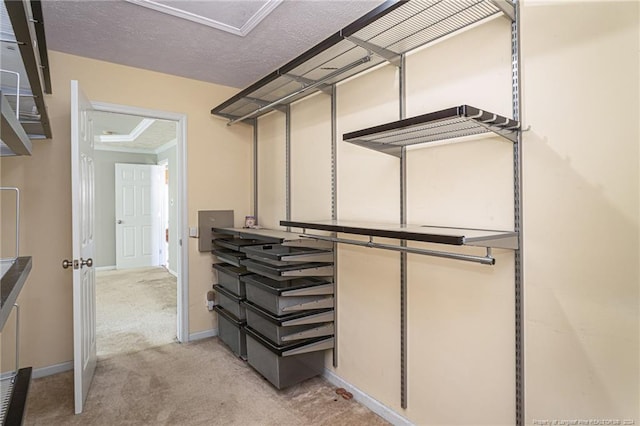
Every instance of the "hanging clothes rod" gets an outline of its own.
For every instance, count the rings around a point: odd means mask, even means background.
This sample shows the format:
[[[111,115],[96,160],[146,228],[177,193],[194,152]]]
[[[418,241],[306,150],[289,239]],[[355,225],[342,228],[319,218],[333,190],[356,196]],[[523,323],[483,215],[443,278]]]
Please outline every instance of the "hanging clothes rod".
[[[341,74],[365,63],[371,61],[371,54],[351,63],[329,74],[328,75],[312,84],[305,86],[298,90],[259,108],[241,117],[231,120],[226,125],[230,126],[235,123],[252,117],[259,113],[283,102],[308,90],[321,86],[326,82]]]
[[[373,248],[383,249],[387,250],[438,257],[471,262],[487,265],[495,265],[495,259],[492,255],[491,247],[487,247],[485,256],[470,255],[432,250],[407,247],[373,242],[373,237],[369,237],[369,241],[363,241],[347,239],[303,233],[301,236],[307,238],[334,242]]]

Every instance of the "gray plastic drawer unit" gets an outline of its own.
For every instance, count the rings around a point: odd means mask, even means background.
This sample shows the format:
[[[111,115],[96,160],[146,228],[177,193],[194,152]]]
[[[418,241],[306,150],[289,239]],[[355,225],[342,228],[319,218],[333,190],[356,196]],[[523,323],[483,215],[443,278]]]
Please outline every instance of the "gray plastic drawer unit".
[[[223,287],[237,297],[244,298],[246,293],[245,288],[245,284],[241,281],[241,277],[251,274],[246,268],[229,265],[220,263],[221,264],[213,264],[213,268],[217,271],[218,281],[218,285]]]
[[[246,322],[238,319],[223,308],[219,306],[215,306],[214,309],[218,314],[218,336],[232,351],[236,355],[244,359],[247,357],[246,340],[246,335],[244,329]]]
[[[275,316],[257,306],[245,301],[243,304],[246,308],[247,321],[247,325],[277,345],[283,345],[300,340],[324,336],[332,336],[334,333],[334,317],[333,310],[315,311],[300,313],[295,313],[282,316]]]
[[[306,340],[283,346],[275,345],[249,327],[246,327],[247,351],[247,359],[249,364],[277,388],[282,389],[321,374],[324,369],[324,350],[333,347],[334,337],[326,337]]]
[[[215,285],[213,287],[215,291],[216,295],[216,305],[220,306],[240,320],[245,320],[246,316],[245,307],[241,305],[241,301],[245,299],[238,297],[222,287],[223,286]]]
[[[246,296],[249,301],[276,315],[283,315],[294,312],[315,309],[333,308],[334,284],[322,279],[312,277],[281,281],[258,275],[245,275],[240,279],[246,284]]]
[[[306,239],[295,233],[262,229],[213,228],[222,237],[216,238],[213,252],[223,264],[213,265],[218,272],[219,284],[214,286],[218,308],[227,313],[233,312],[239,321],[246,319],[244,330],[246,340],[248,364],[280,390],[323,373],[326,351],[335,347],[334,276],[334,243]],[[229,265],[246,268],[238,270]]]

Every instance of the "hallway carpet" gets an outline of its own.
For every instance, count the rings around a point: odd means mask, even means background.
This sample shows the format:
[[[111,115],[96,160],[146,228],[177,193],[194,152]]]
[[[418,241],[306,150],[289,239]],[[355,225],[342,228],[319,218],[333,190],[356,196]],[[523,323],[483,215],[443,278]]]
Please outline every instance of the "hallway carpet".
[[[385,421],[352,399],[346,400],[336,394],[334,389],[327,381],[318,377],[281,391],[275,389],[246,363],[232,354],[216,337],[185,344],[174,343],[137,352],[115,355],[99,361],[83,414],[73,415],[73,374],[69,372],[33,380],[28,398],[25,425],[236,425],[240,426],[279,425],[386,425]]]
[[[174,342],[176,334],[176,307],[177,301],[176,278],[163,267],[148,267],[143,268],[103,271],[96,272],[96,317],[97,349],[98,357],[102,358],[121,353],[133,352]]]

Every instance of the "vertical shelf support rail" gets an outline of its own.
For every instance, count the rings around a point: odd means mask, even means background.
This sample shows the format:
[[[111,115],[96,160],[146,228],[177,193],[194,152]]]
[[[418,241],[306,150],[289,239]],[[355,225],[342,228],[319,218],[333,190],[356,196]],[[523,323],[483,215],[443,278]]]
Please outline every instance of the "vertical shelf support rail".
[[[407,307],[408,303],[407,286],[407,251],[400,252],[400,271],[401,337],[401,407],[406,409],[408,405],[408,368],[407,364],[408,352]],[[407,168],[406,147],[402,147],[400,159],[400,223],[404,225],[407,223]],[[399,97],[399,119],[406,119],[406,57],[403,53],[400,57],[398,65]],[[403,247],[407,246],[406,240],[401,240],[399,244]]]
[[[253,209],[253,213],[256,225],[258,224],[258,120],[259,119],[255,118],[251,120],[253,127],[253,202],[254,204]]]
[[[285,115],[285,155],[286,173],[285,179],[286,183],[285,204],[285,213],[287,220],[291,220],[291,109],[289,104],[287,104],[284,111]],[[292,228],[288,227],[285,229],[289,232]]]
[[[331,133],[331,216],[332,220],[337,220],[337,142],[338,138],[337,131],[337,87],[334,83],[331,87],[331,105],[330,109]],[[339,293],[338,288],[337,271],[338,257],[337,253],[338,245],[335,241],[333,244],[333,258],[334,270],[333,274],[334,292],[334,336],[333,359],[333,364],[334,368],[338,368],[338,297]],[[337,233],[332,233],[332,237],[337,237]]]
[[[525,387],[524,366],[524,305],[523,282],[523,245],[522,222],[522,133],[520,129],[517,133],[517,139],[513,146],[514,190],[514,231],[519,234],[518,243],[518,248],[515,252],[514,290],[515,302],[515,370],[516,426],[525,426],[525,408],[524,391]],[[513,116],[514,120],[521,120],[521,109],[520,60],[520,30],[519,26],[520,16],[520,5],[518,0],[513,0],[513,14],[509,15],[512,20],[511,28],[512,78],[512,92]]]

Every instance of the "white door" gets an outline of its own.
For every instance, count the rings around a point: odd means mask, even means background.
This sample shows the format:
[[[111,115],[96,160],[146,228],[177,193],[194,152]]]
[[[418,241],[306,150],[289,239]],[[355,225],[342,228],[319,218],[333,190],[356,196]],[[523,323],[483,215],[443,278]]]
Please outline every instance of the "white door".
[[[163,173],[163,166],[136,164],[123,164],[117,163],[115,167],[115,192],[116,244],[116,269],[134,268],[160,265],[162,246],[161,233]]]
[[[92,123],[88,116],[92,106],[80,89],[77,81],[71,81],[71,166],[72,213],[73,291],[74,362],[74,384],[75,414],[81,413],[93,378],[97,359],[96,353],[95,272],[93,266],[95,209],[93,144]]]

